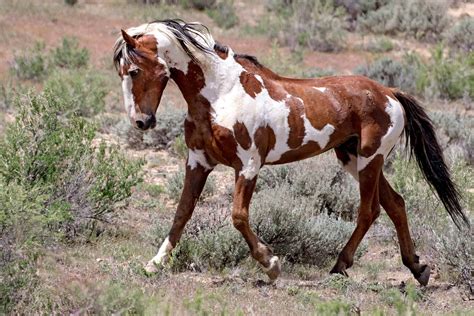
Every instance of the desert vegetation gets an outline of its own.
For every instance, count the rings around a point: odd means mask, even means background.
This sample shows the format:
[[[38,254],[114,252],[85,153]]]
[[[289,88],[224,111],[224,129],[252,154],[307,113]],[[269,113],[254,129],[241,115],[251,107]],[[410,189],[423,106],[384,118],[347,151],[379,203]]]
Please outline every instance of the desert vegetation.
[[[204,22],[220,42],[231,45],[236,52],[255,54],[264,65],[285,76],[310,77],[344,74],[361,74],[416,95],[427,108],[463,199],[463,207],[472,223],[474,200],[474,150],[472,100],[474,96],[473,5],[462,1],[276,0],[161,0],[109,1],[100,5],[86,1],[0,1],[0,62],[0,314],[289,314],[348,315],[468,314],[473,312],[473,253],[472,230],[460,231],[454,226],[413,162],[409,162],[402,143],[395,149],[383,170],[397,191],[405,198],[413,236],[419,256],[434,267],[434,276],[430,286],[421,288],[402,264],[392,223],[383,213],[360,246],[349,278],[327,274],[354,228],[359,200],[358,184],[336,164],[333,153],[288,165],[266,167],[261,171],[251,206],[251,226],[283,261],[283,276],[275,285],[264,285],[265,276],[251,258],[246,244],[230,220],[234,171],[220,166],[211,174],[195,212],[169,262],[157,275],[150,276],[142,269],[168,232],[182,187],[183,171],[187,153],[182,129],[187,107],[174,85],[168,87],[157,114],[157,128],[146,133],[132,129],[123,110],[120,82],[111,62],[111,49],[120,29],[156,19],[180,17]],[[54,24],[55,28],[38,27]]]

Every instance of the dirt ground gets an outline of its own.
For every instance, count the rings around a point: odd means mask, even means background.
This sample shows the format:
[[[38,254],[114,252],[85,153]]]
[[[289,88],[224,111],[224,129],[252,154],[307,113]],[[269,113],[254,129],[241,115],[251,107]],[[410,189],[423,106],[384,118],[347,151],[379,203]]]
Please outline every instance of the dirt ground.
[[[402,264],[393,227],[385,214],[366,236],[368,250],[349,271],[350,277],[346,279],[328,275],[329,268],[321,269],[305,266],[289,267],[284,264],[282,277],[273,285],[262,284],[265,277],[252,260],[246,260],[241,267],[220,272],[211,271],[174,273],[165,269],[156,276],[149,277],[140,272],[142,266],[154,253],[162,236],[153,236],[153,228],[157,220],[172,217],[176,205],[164,196],[149,201],[150,197],[137,191],[130,206],[121,218],[117,233],[94,243],[58,249],[41,259],[39,274],[47,289],[63,298],[66,306],[69,297],[78,296],[86,302],[102,299],[98,304],[136,294],[141,293],[155,301],[157,314],[238,314],[253,315],[332,314],[334,304],[348,304],[351,314],[413,314],[412,307],[420,314],[441,314],[474,315],[474,301],[464,289],[452,284],[437,273],[437,267],[433,267],[434,272],[430,284],[425,288],[419,287],[408,270]],[[112,48],[120,29],[143,23],[144,10],[121,1],[80,1],[76,7],[67,7],[60,1],[17,1],[0,0],[0,80],[7,80],[13,56],[33,46],[34,42],[40,40],[48,46],[55,45],[66,35],[77,37],[81,45],[90,50],[93,67],[111,69]],[[223,31],[203,12],[179,10],[179,15],[188,20],[198,20],[207,24],[218,40],[230,46],[236,51],[263,57],[270,52],[272,44],[268,38],[236,30]],[[172,157],[165,151],[135,150],[127,149],[123,142],[109,135],[102,136],[122,145],[130,156],[146,158],[145,183],[163,184],[169,174],[177,170],[183,161]],[[330,68],[341,74],[349,74],[358,65],[373,58],[371,54],[358,50],[354,43],[353,48],[340,53],[305,52],[304,64],[311,67]],[[252,25],[264,11],[263,1],[237,0],[235,4],[242,23]],[[219,168],[215,176],[222,190],[232,184],[232,170]],[[185,104],[176,87],[171,84],[163,99],[182,108]],[[451,15],[473,14],[473,4],[469,3],[450,11]],[[123,288],[104,296],[103,287],[112,282],[122,282]],[[412,43],[420,52],[429,49],[423,44]],[[431,258],[421,252],[421,258],[429,263]],[[407,298],[407,290],[417,293],[413,298]],[[121,104],[108,104],[109,108],[122,108]],[[82,314],[86,309],[79,309],[71,314]],[[113,97],[114,102],[121,102],[120,98]],[[119,78],[115,77],[116,83],[119,90]]]

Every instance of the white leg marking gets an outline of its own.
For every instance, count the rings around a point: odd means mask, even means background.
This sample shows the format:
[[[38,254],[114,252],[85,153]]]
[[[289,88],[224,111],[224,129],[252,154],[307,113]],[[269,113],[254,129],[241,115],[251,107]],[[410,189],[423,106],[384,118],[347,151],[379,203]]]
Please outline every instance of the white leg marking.
[[[208,162],[206,158],[203,150],[196,149],[196,150],[189,149],[188,154],[188,161],[187,165],[191,168],[191,170],[195,168],[199,165],[203,167],[204,169],[209,170],[213,169],[213,168]]]
[[[323,93],[328,89],[325,87],[314,87],[314,89],[318,90]]]
[[[145,270],[149,273],[154,273],[158,272],[157,265],[165,264],[167,260],[170,253],[173,248],[167,237],[164,241],[160,247],[158,252],[157,255],[150,260],[145,267]]]
[[[360,171],[364,169],[376,156],[382,154],[385,159],[395,145],[403,131],[405,123],[404,112],[403,108],[399,102],[391,97],[387,96],[388,100],[388,104],[385,110],[389,115],[390,117],[391,124],[386,133],[381,140],[381,145],[373,155],[369,157],[358,156],[357,166],[357,170]]]

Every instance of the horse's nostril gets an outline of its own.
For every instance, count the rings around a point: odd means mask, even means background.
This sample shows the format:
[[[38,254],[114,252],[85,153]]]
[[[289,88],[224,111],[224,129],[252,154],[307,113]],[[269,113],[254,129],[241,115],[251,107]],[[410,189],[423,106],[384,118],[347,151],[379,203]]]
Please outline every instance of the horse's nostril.
[[[138,121],[137,119],[136,124],[139,129],[144,129],[145,127],[145,123],[143,121],[139,120]]]

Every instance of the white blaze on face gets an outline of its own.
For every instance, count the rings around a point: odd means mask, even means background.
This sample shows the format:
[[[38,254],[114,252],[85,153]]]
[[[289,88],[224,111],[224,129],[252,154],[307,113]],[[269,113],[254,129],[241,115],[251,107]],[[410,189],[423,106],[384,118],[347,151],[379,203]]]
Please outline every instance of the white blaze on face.
[[[327,88],[325,87],[315,87],[313,88],[323,93],[325,92]]]
[[[388,102],[385,111],[389,115],[390,119],[390,125],[385,135],[382,137],[380,146],[374,154],[370,157],[366,157],[358,156],[357,165],[357,170],[360,171],[364,169],[376,156],[382,154],[385,159],[395,145],[404,129],[405,122],[404,111],[402,106],[398,101],[387,96]]]
[[[133,120],[135,119],[136,110],[135,109],[135,100],[132,92],[133,84],[132,78],[127,74],[123,74],[122,81],[122,88],[124,100],[124,103],[125,109],[130,119]],[[123,58],[119,61],[122,68],[124,64]]]
[[[122,87],[124,99],[124,103],[126,111],[130,118],[131,119],[133,120],[135,116],[135,102],[134,97],[132,91],[133,83],[131,77],[128,75],[124,75],[123,78],[122,83]]]

